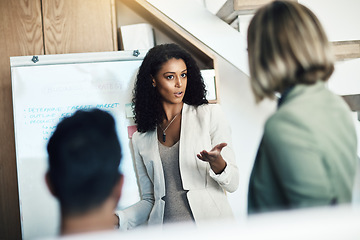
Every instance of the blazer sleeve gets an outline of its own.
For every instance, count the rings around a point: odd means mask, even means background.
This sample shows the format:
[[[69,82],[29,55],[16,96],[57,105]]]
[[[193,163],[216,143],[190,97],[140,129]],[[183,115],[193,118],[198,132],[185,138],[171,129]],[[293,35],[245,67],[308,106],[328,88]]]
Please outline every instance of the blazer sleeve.
[[[118,214],[120,222],[120,230],[127,230],[143,224],[147,222],[149,216],[154,204],[154,189],[153,184],[147,173],[147,171],[142,158],[139,152],[137,144],[136,136],[137,132],[133,136],[132,143],[134,152],[135,166],[138,183],[139,188],[140,192],[141,200],[133,205],[123,210],[116,212]]]
[[[219,105],[211,105],[211,120],[210,129],[211,143],[213,147],[220,143],[227,143],[226,147],[222,149],[221,154],[227,165],[223,172],[220,174],[216,174],[210,169],[209,173],[211,178],[215,180],[224,190],[229,192],[233,192],[238,189],[239,181],[239,171],[236,162],[235,155],[233,149],[231,133],[230,127]]]

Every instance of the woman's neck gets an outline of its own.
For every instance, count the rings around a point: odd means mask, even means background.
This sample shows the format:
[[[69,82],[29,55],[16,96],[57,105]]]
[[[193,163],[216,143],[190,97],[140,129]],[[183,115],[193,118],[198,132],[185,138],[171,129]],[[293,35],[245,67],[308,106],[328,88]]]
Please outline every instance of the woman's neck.
[[[169,121],[175,117],[176,115],[180,113],[183,107],[184,102],[182,102],[178,104],[174,104],[164,103],[162,104],[163,106],[165,116],[164,117],[165,119],[163,120],[168,121]]]

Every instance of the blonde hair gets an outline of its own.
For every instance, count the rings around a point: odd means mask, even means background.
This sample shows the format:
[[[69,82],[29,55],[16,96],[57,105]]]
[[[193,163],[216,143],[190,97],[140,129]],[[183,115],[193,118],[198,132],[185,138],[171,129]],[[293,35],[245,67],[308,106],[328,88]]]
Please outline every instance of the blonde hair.
[[[326,35],[318,19],[309,9],[302,5],[295,2],[285,1],[275,1],[259,9],[251,21],[248,31],[248,50],[251,85],[257,102],[267,97],[272,99],[277,91],[281,93],[289,87],[299,84],[312,84],[319,80],[326,81],[330,76],[334,69],[334,59],[332,51]]]

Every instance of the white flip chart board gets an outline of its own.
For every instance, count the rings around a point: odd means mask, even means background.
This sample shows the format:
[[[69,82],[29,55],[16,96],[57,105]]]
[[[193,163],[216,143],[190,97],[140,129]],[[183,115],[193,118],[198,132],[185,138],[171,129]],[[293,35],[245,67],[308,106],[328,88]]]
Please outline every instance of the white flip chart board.
[[[79,109],[86,109],[96,107],[110,112],[115,119],[119,138],[122,145],[123,154],[121,170],[125,176],[123,192],[118,208],[122,208],[131,205],[139,200],[139,196],[133,164],[132,155],[128,133],[128,126],[133,126],[134,122],[129,110],[129,105],[131,101],[133,85],[137,71],[147,50],[140,50],[140,55],[136,56],[133,51],[129,51],[52,55],[38,56],[38,62],[32,62],[33,56],[11,57],[11,71],[15,134],[17,170],[22,232],[23,239],[29,239],[47,236],[55,236],[58,232],[60,217],[57,200],[50,194],[46,186],[44,178],[47,168],[47,155],[46,148],[47,142],[59,121],[64,117],[70,115]]]

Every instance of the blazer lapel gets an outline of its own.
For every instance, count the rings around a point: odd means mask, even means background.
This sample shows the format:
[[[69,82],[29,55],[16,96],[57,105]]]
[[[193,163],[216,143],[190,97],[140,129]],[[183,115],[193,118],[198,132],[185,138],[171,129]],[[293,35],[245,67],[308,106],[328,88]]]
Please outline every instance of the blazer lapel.
[[[159,193],[160,198],[165,196],[165,183],[163,170],[160,156],[158,147],[157,128],[153,131],[148,132],[143,135],[144,139],[141,142],[143,143],[141,151],[141,155],[143,156],[143,160],[150,178],[153,181],[155,193]]]
[[[184,190],[197,189],[202,189],[206,186],[207,166],[208,164],[198,159],[196,155],[198,153],[204,149],[200,149],[203,145],[202,133],[198,133],[203,130],[198,122],[195,118],[197,113],[195,108],[184,103],[183,110],[181,128],[180,142],[179,149],[179,163],[183,186]]]

